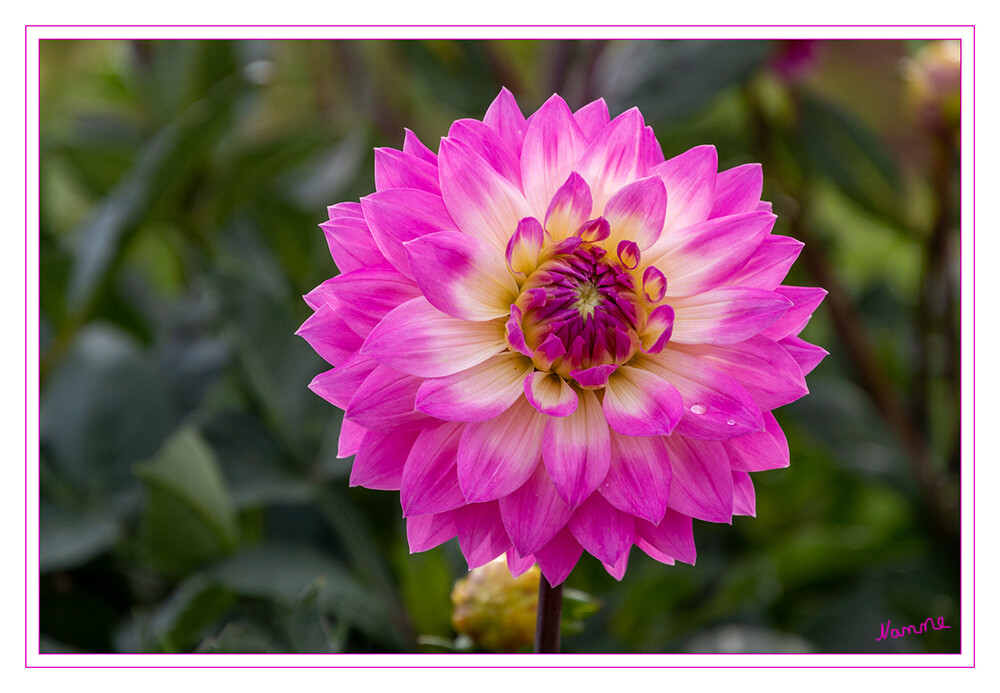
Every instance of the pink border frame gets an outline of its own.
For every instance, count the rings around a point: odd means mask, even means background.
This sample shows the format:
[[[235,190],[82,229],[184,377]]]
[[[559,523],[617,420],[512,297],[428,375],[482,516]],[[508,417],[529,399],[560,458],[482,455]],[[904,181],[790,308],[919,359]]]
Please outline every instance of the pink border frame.
[[[761,668],[824,668],[828,667],[847,668],[858,667],[879,669],[914,668],[975,668],[975,643],[976,639],[975,606],[975,374],[975,160],[975,24],[938,25],[918,24],[881,24],[863,25],[841,24],[807,25],[785,24],[752,25],[730,24],[643,25],[623,24],[574,24],[558,25],[550,24],[534,25],[512,24],[456,24],[452,25],[430,24],[357,24],[331,25],[294,24],[280,25],[252,24],[163,24],[159,25],[145,24],[26,24],[24,36],[24,83],[25,93],[24,116],[25,153],[24,170],[25,180],[24,203],[25,207],[24,298],[24,310],[25,330],[24,341],[25,399],[24,441],[25,447],[25,504],[24,513],[25,527],[24,540],[25,558],[24,577],[25,615],[24,634],[25,639],[24,664],[25,669],[50,668],[118,669],[173,668],[192,668],[287,669],[341,668],[345,669],[448,668],[475,669],[505,667],[556,668],[681,668],[685,669],[724,668],[756,669]],[[971,351],[972,357],[970,382],[972,410],[970,418],[971,455],[971,504],[972,586],[972,597],[968,612],[972,615],[971,634],[971,664],[934,664],[912,665],[908,663],[876,665],[836,664],[715,664],[628,664],[624,665],[606,664],[583,664],[575,660],[586,660],[596,656],[604,658],[630,658],[641,657],[701,659],[707,656],[715,658],[775,658],[804,657],[828,659],[833,658],[873,657],[882,658],[964,658],[966,630],[960,622],[962,646],[959,653],[932,653],[928,654],[894,653],[794,654],[764,654],[736,653],[728,654],[696,653],[677,655],[668,653],[648,655],[620,654],[599,655],[589,654],[538,655],[457,655],[412,653],[390,654],[280,654],[267,655],[251,654],[206,655],[202,654],[167,655],[161,654],[44,654],[39,652],[29,653],[29,585],[29,556],[38,554],[29,554],[29,485],[30,459],[29,450],[37,450],[37,438],[30,438],[29,422],[37,422],[38,411],[33,420],[29,419],[29,377],[35,377],[37,385],[37,370],[29,371],[29,366],[37,361],[29,358],[29,335],[28,328],[31,324],[29,310],[29,239],[37,235],[37,229],[30,228],[29,205],[33,199],[30,194],[33,190],[40,195],[36,180],[34,189],[28,184],[29,174],[29,152],[32,147],[37,148],[37,141],[29,141],[29,96],[35,93],[29,86],[29,64],[38,65],[37,55],[34,63],[29,62],[29,46],[33,44],[37,48],[41,40],[128,40],[124,37],[109,38],[98,36],[79,38],[56,36],[31,38],[33,31],[45,29],[89,29],[107,28],[113,30],[137,28],[155,32],[167,29],[260,29],[271,30],[306,29],[320,31],[325,29],[346,30],[369,29],[489,29],[587,29],[594,30],[604,38],[603,32],[610,29],[715,29],[791,29],[796,30],[821,29],[865,29],[880,28],[903,29],[944,29],[971,30],[971,82],[972,88],[968,104],[963,94],[963,113],[968,108],[971,125],[971,142],[966,139],[966,127],[962,129],[960,146],[963,162],[968,157],[971,182],[968,189],[971,193],[967,202],[963,189],[961,208],[964,214],[968,201],[971,208],[971,229],[969,233],[971,248],[971,309],[972,317],[970,329],[972,340]],[[227,662],[251,658],[258,659],[263,656],[270,658],[292,658],[296,659],[321,657],[335,660],[343,657],[369,659],[409,660],[414,659],[447,659],[450,663],[380,664],[329,663],[319,664],[243,664],[221,663],[192,664],[188,663],[138,664],[112,664],[32,663],[30,658],[75,659],[79,657],[116,659],[125,658],[215,659]],[[339,36],[304,38],[295,36],[264,39],[290,41],[339,39],[344,40],[398,40],[435,38],[424,34],[415,36],[386,38],[374,36],[343,37]],[[454,659],[518,660],[505,664],[453,664]],[[505,40],[523,38],[519,36],[490,36],[482,37],[462,35],[461,40]],[[724,37],[753,40],[763,40],[785,38],[812,38],[812,35],[803,35],[771,37],[755,35],[751,37]],[[932,37],[928,36],[884,37],[883,40],[904,40],[908,38],[928,38],[949,39],[954,37],[937,35]],[[874,37],[861,36],[857,37],[830,37],[834,40],[880,40]],[[593,37],[589,33],[550,40],[578,40]],[[214,40],[206,37],[170,37],[166,40]],[[226,40],[250,40],[257,37],[241,36],[237,37],[214,37]],[[624,39],[627,40],[658,40],[662,37]],[[695,37],[663,37],[661,38],[683,40]],[[563,660],[565,664],[551,664],[557,660]],[[529,38],[524,40],[547,40],[543,38]],[[963,63],[967,56],[963,51]],[[35,293],[36,297],[38,287],[34,285]],[[38,519],[34,517],[36,529]],[[965,167],[963,163],[963,184]],[[960,35],[957,40],[964,41]],[[708,38],[723,38],[715,36]]]

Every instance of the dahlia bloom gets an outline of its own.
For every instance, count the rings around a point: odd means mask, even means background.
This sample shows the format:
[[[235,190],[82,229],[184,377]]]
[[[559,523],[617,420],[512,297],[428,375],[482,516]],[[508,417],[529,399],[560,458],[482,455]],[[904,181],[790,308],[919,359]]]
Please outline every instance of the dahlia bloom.
[[[714,146],[699,146],[668,160],[636,108],[611,119],[602,99],[573,112],[557,94],[526,119],[509,91],[502,90],[481,120],[457,120],[435,154],[407,130],[402,149],[376,149],[375,192],[359,201],[333,205],[322,228],[340,273],[305,296],[314,313],[297,332],[334,367],[314,378],[311,390],[345,411],[338,455],[354,457],[350,484],[399,492],[411,551],[424,551],[456,536],[471,570],[504,553],[515,577],[536,563],[551,585],[561,584],[586,550],[621,580],[633,545],[662,563],[695,562],[692,518],[718,523],[755,512],[750,473],[789,465],[788,446],[771,410],[807,394],[804,377],[827,353],[797,337],[826,293],[821,289],[780,285],[802,246],[797,240],[770,234],[776,217],[761,199],[762,170],[756,163],[719,171]]]

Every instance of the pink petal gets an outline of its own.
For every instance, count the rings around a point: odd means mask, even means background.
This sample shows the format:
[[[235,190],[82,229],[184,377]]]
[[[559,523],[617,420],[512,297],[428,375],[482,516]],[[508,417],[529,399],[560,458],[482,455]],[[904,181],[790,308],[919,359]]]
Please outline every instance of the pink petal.
[[[622,512],[608,503],[600,494],[593,494],[574,512],[567,525],[574,537],[584,549],[604,563],[613,565],[631,548],[635,534],[635,525],[633,516]]]
[[[539,261],[539,255],[545,240],[545,230],[535,217],[528,217],[519,221],[516,231],[508,242],[505,254],[506,263],[510,271],[525,276],[534,271]]]
[[[764,239],[744,266],[730,278],[729,283],[738,286],[773,290],[782,282],[801,251],[804,244],[795,239],[783,236],[769,235]]]
[[[674,312],[671,306],[665,304],[656,307],[650,312],[640,335],[641,350],[645,353],[659,353],[665,348],[671,336],[674,322]],[[647,268],[647,274],[652,268]]]
[[[521,171],[519,157],[519,150],[513,150],[502,137],[487,125],[482,122],[472,119],[461,119],[454,122],[448,132],[448,138],[465,144],[505,178],[517,187],[521,188]]]
[[[678,512],[705,521],[731,523],[733,504],[733,482],[727,454],[720,442],[693,440],[677,435],[664,438],[670,456],[672,476],[668,506]]]
[[[414,410],[414,399],[423,379],[394,370],[380,363],[367,377],[354,394],[346,408],[345,416],[363,427],[372,431],[389,431],[412,430],[433,425],[436,421],[422,413]]]
[[[644,170],[648,170],[664,162],[665,158],[660,144],[657,139],[653,130],[649,125],[644,128],[643,147]]]
[[[575,391],[564,379],[553,373],[544,373],[537,370],[526,375],[523,381],[523,391],[529,403],[540,412],[551,416],[562,417],[571,415],[576,411],[578,404],[578,399]]]
[[[622,511],[645,519],[655,524],[663,518],[669,494],[671,474],[667,449],[661,436],[641,437],[624,436],[612,430],[610,435],[611,451],[611,461],[608,473],[599,489],[601,495],[612,505]]]
[[[434,515],[417,516],[406,518],[406,530],[410,553],[426,551],[439,545],[457,535],[457,529],[454,518],[455,510]]]
[[[797,362],[802,372],[803,376],[807,375],[829,354],[826,350],[806,342],[798,337],[790,336],[782,339],[778,342]]]
[[[789,467],[789,447],[785,436],[772,412],[763,412],[765,430],[722,441],[724,448],[729,456],[731,468],[736,471],[754,472]]]
[[[364,437],[355,456],[350,478],[350,485],[379,490],[398,490],[406,458],[417,436],[417,431],[391,432],[379,432],[369,431]]]
[[[763,182],[762,165],[755,163],[749,163],[719,172],[716,181],[716,189],[714,205],[709,215],[709,219],[735,214],[740,214],[756,211],[760,200]]]
[[[641,255],[639,247],[635,242],[628,240],[623,240],[618,243],[616,251],[617,256],[619,261],[626,269],[633,270],[637,268],[640,260]]]
[[[734,504],[733,511],[734,515],[755,516],[755,494],[750,475],[746,472],[732,471],[734,490]]]
[[[729,344],[739,342],[761,333],[778,320],[792,305],[791,301],[778,293],[759,289],[725,287],[707,291],[702,294],[672,300],[675,316],[671,340],[676,343],[687,344]]]
[[[645,254],[644,263],[654,264],[670,278],[666,293],[671,296],[686,296],[701,293],[732,281],[771,230],[776,220],[774,215],[757,212],[743,215],[732,215],[692,225],[672,232]]]
[[[404,129],[405,133],[402,151],[407,154],[417,157],[436,167],[437,165],[437,155],[419,140],[419,139],[410,129]]]
[[[391,189],[381,192],[377,192],[361,199],[361,204],[372,235],[385,258],[400,272],[408,277],[413,278],[408,256],[403,243],[428,234],[455,230],[455,225],[448,213],[441,196],[419,190],[405,189]]]
[[[580,175],[573,171],[558,189],[553,196],[545,214],[544,221],[545,228],[554,240],[559,241],[569,236],[590,218],[592,207],[592,200],[589,187]]]
[[[668,203],[663,227],[664,233],[706,220],[714,204],[718,163],[716,148],[711,145],[702,145],[691,149],[656,166],[649,170],[649,174],[659,175],[664,182],[666,188]]]
[[[519,292],[516,282],[502,259],[487,246],[474,238],[455,231],[443,231],[408,241],[405,246],[417,284],[429,302],[444,313],[463,320],[483,321],[507,316]]]
[[[302,297],[306,303],[312,310],[316,311],[322,306],[328,305],[327,299],[322,295],[325,285],[331,281],[334,277],[323,281],[320,285],[315,287]],[[330,307],[334,308],[337,306],[332,306]]]
[[[620,189],[642,176],[645,163],[643,154],[644,124],[639,109],[632,108],[614,119],[596,135],[581,158],[576,169],[590,186],[593,200],[593,214],[602,214],[607,201]]]
[[[364,437],[369,431],[348,420],[342,419],[341,428],[338,440],[338,445],[337,458],[343,458],[351,457],[356,454]]]
[[[808,390],[800,368],[792,356],[781,346],[772,340],[762,336],[757,336],[742,342],[730,345],[677,346],[678,350],[696,357],[726,373],[738,381],[764,410],[770,410],[792,402],[807,394]]]
[[[643,520],[637,520],[636,525],[637,536],[641,540],[636,543],[645,550],[644,544],[648,544],[663,553],[683,562],[693,565],[696,560],[696,549],[693,534],[693,525],[691,516],[668,509],[660,522],[655,525]]]
[[[780,286],[775,289],[775,293],[784,296],[792,302],[793,306],[774,323],[763,331],[764,335],[777,340],[790,335],[798,335],[809,321],[813,313],[828,293],[823,288],[788,286]]]
[[[361,337],[367,337],[375,326],[394,308],[421,295],[420,290],[416,284],[387,263],[362,268],[336,277],[324,285],[322,291],[324,296],[334,298],[340,315],[352,329]]]
[[[611,227],[609,222],[603,217],[600,217],[584,222],[579,228],[574,231],[574,235],[578,237],[584,242],[597,243],[609,238],[611,234]]]
[[[584,387],[598,388],[603,387],[608,383],[609,378],[615,371],[618,367],[617,364],[603,364],[585,369],[575,369],[570,371],[569,375],[580,385]]]
[[[656,303],[663,299],[666,292],[667,284],[665,275],[657,268],[653,266],[649,266],[644,270],[642,278],[642,290],[647,300],[651,302]],[[673,313],[671,309],[670,314],[670,323],[672,326]]]
[[[314,393],[341,409],[346,409],[351,398],[364,381],[379,364],[365,355],[355,354],[345,360],[336,368],[320,373],[310,382],[309,387]]]
[[[517,104],[515,99],[509,90],[502,88],[499,94],[489,107],[484,115],[483,122],[498,134],[512,151],[517,153],[521,153],[526,125],[526,121]]]
[[[445,138],[442,142],[439,154],[442,195],[448,211],[460,230],[490,245],[501,253],[505,251],[508,240],[515,230],[520,219],[532,215],[529,205],[519,190],[464,144]]]
[[[648,436],[669,435],[680,420],[684,412],[684,403],[678,390],[666,380],[647,370],[630,366],[621,366],[610,378],[605,389],[603,409],[608,425],[615,431],[626,436]]]
[[[703,360],[677,349],[667,349],[659,354],[642,357],[636,367],[648,370],[674,386],[682,397],[685,407],[684,414],[676,428],[677,433],[695,438],[718,440],[731,438],[751,432],[765,430],[759,405],[736,380],[725,373],[706,364]]]
[[[583,390],[578,393],[579,401],[578,408],[572,415],[565,417],[550,417],[545,427],[543,445],[543,457],[548,474],[553,481],[560,496],[572,509],[578,507],[603,481],[610,464],[610,445],[608,428],[600,402],[592,391]]]
[[[606,204],[603,214],[611,226],[611,241],[612,247],[622,240],[633,241],[643,250],[650,247],[659,239],[664,222],[664,215],[667,205],[667,191],[661,179],[655,175],[628,184],[613,194]]]
[[[442,420],[471,422],[492,419],[504,412],[521,396],[524,377],[534,369],[531,361],[522,355],[503,352],[482,363],[448,376],[426,380],[418,391],[415,402],[415,408],[429,415]]]
[[[563,99],[557,95],[552,95],[534,115],[528,125],[521,154],[521,178],[524,183],[524,193],[535,216],[541,217],[556,192],[574,169],[576,163],[586,148],[587,140],[577,125],[570,110]]]
[[[620,581],[622,580],[627,569],[629,554],[632,546],[628,546],[615,563],[611,564],[603,562],[601,563],[605,569],[615,580]]]
[[[366,220],[352,215],[348,216],[338,216],[320,224],[327,242],[330,253],[340,272],[349,272],[371,264],[377,264],[384,261]]]
[[[447,422],[435,427],[420,431],[412,445],[403,467],[400,483],[400,498],[404,517],[441,513],[464,505],[466,501],[459,487],[457,469],[457,456],[458,444],[465,427],[463,423]]]
[[[446,315],[430,304],[426,298],[419,297],[401,305],[386,315],[365,340],[361,352],[383,363],[408,373],[425,377],[438,377],[452,374],[481,363],[505,348],[503,321],[469,322]]]
[[[427,191],[431,193],[440,194],[440,187],[438,181],[438,168],[420,157],[390,148],[376,148],[374,173],[376,190],[382,191],[394,188],[410,188]]]
[[[507,343],[510,349],[529,357],[533,357],[534,352],[531,348],[527,346],[521,324],[522,316],[522,311],[516,304],[512,304],[510,310],[510,316],[505,325],[505,334]]]
[[[332,221],[341,220],[354,220],[363,219],[363,214],[359,202],[341,202],[327,207],[328,219]]]
[[[551,370],[551,365],[559,358],[566,354],[566,349],[561,340],[555,334],[551,334],[536,348],[533,359],[539,369],[546,370]]]
[[[337,366],[360,349],[363,338],[350,329],[339,313],[324,302],[302,325],[295,334],[301,337],[323,358],[332,365]]]
[[[675,565],[676,561],[673,557],[655,548],[648,542],[637,536],[635,545],[652,558],[657,561],[667,565]],[[639,522],[637,518],[637,527]]]
[[[522,557],[514,548],[509,548],[506,553],[506,558],[508,569],[512,577],[516,578],[523,574],[536,564],[533,556]]]
[[[583,133],[588,143],[602,130],[607,126],[610,121],[610,116],[608,106],[602,97],[582,107],[574,113],[574,117],[578,126]]]
[[[502,518],[508,534],[514,546],[521,555],[532,554],[556,536],[567,523],[573,512],[561,499],[543,465],[537,465],[533,475],[519,488],[500,499],[499,506]]]
[[[458,450],[458,472],[462,490],[470,502],[480,502],[498,499],[517,489],[533,474],[541,458],[541,447],[546,418],[522,399],[492,420],[468,424],[465,429]]]
[[[507,551],[511,544],[502,523],[497,502],[470,504],[454,510],[455,522],[457,527],[460,547],[470,570],[485,564]]]
[[[543,575],[550,585],[555,586],[565,581],[578,561],[583,552],[582,548],[572,535],[568,529],[564,529],[540,549],[533,553]]]

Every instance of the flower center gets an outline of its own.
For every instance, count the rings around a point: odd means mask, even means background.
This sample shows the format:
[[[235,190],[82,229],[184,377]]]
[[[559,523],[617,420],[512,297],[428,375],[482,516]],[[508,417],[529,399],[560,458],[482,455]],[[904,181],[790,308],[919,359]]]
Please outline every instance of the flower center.
[[[578,297],[574,307],[579,311],[581,319],[585,319],[590,316],[603,300],[597,285],[591,281],[587,281],[576,287],[576,291]]]
[[[564,377],[571,377],[571,372],[608,364],[621,364],[630,359],[639,347],[637,328],[639,313],[635,280],[626,268],[608,258],[605,249],[590,243],[581,244],[542,263],[525,281],[517,303],[522,312],[522,327],[527,345],[535,351],[534,363],[539,370],[555,372]]]

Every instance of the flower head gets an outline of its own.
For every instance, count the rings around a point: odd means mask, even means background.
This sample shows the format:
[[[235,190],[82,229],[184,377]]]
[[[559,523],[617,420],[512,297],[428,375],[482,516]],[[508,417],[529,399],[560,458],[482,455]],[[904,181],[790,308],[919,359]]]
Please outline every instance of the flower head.
[[[664,563],[695,562],[692,519],[729,523],[734,514],[755,514],[750,472],[788,466],[788,446],[771,410],[807,394],[804,377],[827,353],[797,337],[825,294],[824,290],[780,285],[802,246],[797,240],[770,234],[775,218],[762,196],[762,168],[752,163],[719,172],[714,147],[699,146],[668,160],[636,108],[611,119],[602,99],[573,112],[557,94],[526,119],[510,93],[503,89],[481,120],[456,121],[435,154],[407,130],[402,150],[376,149],[375,192],[358,202],[333,205],[323,229],[340,273],[305,296],[315,312],[298,331],[334,368],[315,378],[311,389],[345,411],[339,454],[354,457],[351,484],[399,492],[411,551],[423,551],[456,536],[471,569],[504,554],[515,576],[537,563],[551,585],[561,583],[586,550],[620,580],[633,545]]]

